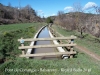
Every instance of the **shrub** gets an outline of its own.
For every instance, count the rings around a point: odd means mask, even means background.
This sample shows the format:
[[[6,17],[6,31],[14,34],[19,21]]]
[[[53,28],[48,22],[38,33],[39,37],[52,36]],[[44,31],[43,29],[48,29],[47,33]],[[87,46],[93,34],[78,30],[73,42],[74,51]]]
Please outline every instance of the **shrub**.
[[[49,16],[46,20],[47,23],[53,23],[53,21]]]
[[[28,38],[33,36],[34,31],[35,33],[34,27],[28,27],[30,28],[25,28],[27,29],[13,31],[5,32],[0,36],[0,38],[2,38],[0,41],[0,47],[1,45],[0,50],[0,57],[1,59],[5,59],[5,61],[12,60],[16,58],[16,55],[17,57],[20,53],[21,55],[21,50],[18,50],[18,47],[20,44],[17,40],[23,36],[23,38],[27,38],[28,36]],[[28,44],[30,43],[25,43],[25,45]]]

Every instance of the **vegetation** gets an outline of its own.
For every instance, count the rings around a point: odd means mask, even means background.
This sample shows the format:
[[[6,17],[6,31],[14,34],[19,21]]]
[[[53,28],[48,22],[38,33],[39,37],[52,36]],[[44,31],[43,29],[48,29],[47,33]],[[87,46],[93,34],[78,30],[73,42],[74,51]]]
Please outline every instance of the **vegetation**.
[[[24,38],[28,38],[33,36],[34,34],[34,32],[35,34],[37,30],[45,24],[43,23],[44,24],[38,23],[28,23],[26,24],[20,24],[12,25],[4,26],[0,26],[1,31],[0,34],[0,38],[2,38],[0,41],[0,58],[1,62],[0,60],[1,63],[6,61],[15,59],[18,55],[19,56],[20,53],[21,55],[21,50],[18,50],[18,47],[20,44],[17,40],[22,37]]]
[[[100,73],[100,63],[99,61],[95,61],[87,55],[83,53],[76,49],[77,53],[73,59],[61,60],[56,59],[54,60],[44,60],[30,59],[17,57],[21,54],[21,50],[18,50],[18,47],[20,44],[17,40],[22,37],[24,38],[28,38],[33,37],[33,36],[41,26],[42,27],[46,23],[34,23],[37,22],[41,22],[44,20],[37,16],[37,14],[33,8],[29,5],[28,5],[24,7],[12,7],[10,3],[9,2],[8,6],[5,6],[0,3],[0,24],[2,24],[0,27],[0,38],[3,38],[1,39],[0,40],[0,75],[99,75]],[[58,16],[48,17],[46,20],[47,23],[54,23],[58,25],[56,25],[51,26],[60,33],[65,36],[69,36],[74,34],[74,35],[78,37],[75,41],[78,45],[83,46],[87,48],[91,51],[99,55],[100,55],[100,45],[99,47],[100,41],[100,25],[99,27],[100,21],[100,8],[95,8],[98,14],[97,15],[93,14],[87,14],[82,11],[80,7],[81,7],[80,4],[74,4],[75,12],[71,12],[66,14],[62,11],[60,11],[58,12]],[[29,42],[30,43],[25,43],[25,45],[31,43]],[[30,22],[35,22],[33,23],[28,23]],[[15,24],[16,23],[20,23],[19,24]],[[9,25],[4,25],[7,24]],[[91,33],[89,34],[86,33]],[[15,23],[13,24],[11,23]],[[94,37],[95,35],[96,37]]]
[[[2,39],[0,41],[1,44],[0,45],[2,49],[0,49],[0,53],[2,53],[2,52],[5,54],[1,54],[3,55],[1,56],[6,58],[6,61],[2,64],[0,64],[0,74],[3,75],[70,75],[68,74],[75,75],[98,75],[100,72],[100,62],[96,61],[95,61],[91,58],[85,54],[80,52],[79,51],[75,58],[71,59],[63,60],[54,59],[56,60],[41,60],[33,59],[21,58],[17,56],[20,54],[21,54],[21,50],[18,50],[18,46],[20,45],[17,41],[17,39],[23,36],[24,38],[28,37],[32,37],[33,33],[35,33],[35,29],[36,30],[41,27],[40,23],[29,23],[31,24],[23,25],[19,28],[17,30],[17,26],[20,26],[20,24],[16,25],[8,25],[7,28],[3,29],[2,32],[4,34],[0,34],[0,35],[4,35],[2,37],[6,39],[3,39],[5,41],[2,41]],[[64,30],[55,26],[52,26],[61,33],[65,35],[66,34],[66,36],[69,35],[73,34],[75,32],[70,32],[70,31],[66,33],[66,31],[67,30]],[[10,31],[9,29],[7,30],[8,26],[11,27]],[[76,35],[80,34],[78,33],[76,34],[74,35]],[[5,51],[3,50],[7,51],[4,53],[3,51]],[[15,28],[15,32],[14,29],[11,29],[14,28]],[[6,33],[3,32],[5,32],[6,30]],[[15,41],[10,41],[13,40]],[[4,45],[5,47],[2,46]],[[7,49],[4,48],[6,47]],[[1,27],[3,27],[2,25]],[[7,43],[8,42],[10,43]],[[17,44],[14,44],[15,43]],[[11,45],[13,46],[10,46]]]
[[[77,58],[64,60],[41,60],[31,59],[21,58],[17,58],[12,61],[13,60],[4,63],[4,64],[0,66],[0,73],[3,75],[70,75],[68,74],[75,75],[98,75],[100,72],[100,62],[96,62],[95,64],[95,61],[91,60],[92,59],[83,53],[79,53],[77,56]]]
[[[0,3],[0,25],[3,24],[8,24],[17,23],[21,23],[34,22],[43,22],[43,20],[39,17],[38,17],[36,12],[35,11],[30,5],[26,5],[25,7],[12,7],[10,3],[8,6],[5,6]]]
[[[66,29],[67,30],[78,30],[76,31],[80,32],[81,37],[84,38],[83,34],[84,32],[87,33],[94,35],[92,36],[100,37],[100,7],[94,7],[95,10],[93,11],[97,12],[95,14],[89,13],[85,13],[81,7],[82,6],[78,3],[74,4],[73,3],[73,7],[74,11],[72,12],[70,12],[66,14],[65,15],[64,11],[58,11],[58,15],[55,17],[54,22],[55,24],[60,25]]]
[[[5,32],[14,31],[19,30],[23,30],[29,27],[33,26],[36,28],[36,26],[36,24],[38,28],[40,26],[44,24],[42,23],[20,23],[18,24],[11,24],[4,26],[6,25],[1,25],[0,28],[0,34],[4,33]],[[35,25],[35,26],[34,26],[34,25]]]
[[[100,55],[100,48],[99,43],[100,45],[100,38],[98,38],[86,33],[83,34],[84,38],[81,38],[80,33],[76,31],[69,31],[71,30],[62,29],[62,27],[61,26],[53,25],[54,29],[58,31],[60,33],[65,36],[69,36],[74,35],[78,37],[77,40],[74,41],[79,45],[87,48],[93,52],[99,55]]]
[[[53,21],[49,16],[46,20],[47,23],[53,23]]]

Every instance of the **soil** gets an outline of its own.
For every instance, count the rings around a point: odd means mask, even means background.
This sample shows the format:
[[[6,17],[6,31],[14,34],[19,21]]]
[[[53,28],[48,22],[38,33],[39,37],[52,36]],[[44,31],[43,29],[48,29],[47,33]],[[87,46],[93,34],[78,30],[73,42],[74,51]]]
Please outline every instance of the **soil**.
[[[100,56],[93,52],[89,50],[88,49],[78,45],[74,47],[78,48],[76,49],[79,49],[79,51],[83,52],[93,58],[99,61],[100,61]]]

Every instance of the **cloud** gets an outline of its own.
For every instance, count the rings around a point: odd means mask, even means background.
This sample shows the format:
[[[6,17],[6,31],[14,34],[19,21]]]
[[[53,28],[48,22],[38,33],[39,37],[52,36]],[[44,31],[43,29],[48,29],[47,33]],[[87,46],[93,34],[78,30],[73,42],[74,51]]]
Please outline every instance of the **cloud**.
[[[73,7],[69,6],[65,7],[64,10],[67,10],[69,12],[73,11],[74,10]]]
[[[38,13],[43,14],[45,13],[41,10],[38,10]]]
[[[52,16],[55,16],[57,14],[52,14]]]
[[[44,17],[47,17],[47,15],[44,15]]]
[[[84,6],[83,10],[85,10],[95,7],[97,7],[97,4],[93,2],[89,2]]]

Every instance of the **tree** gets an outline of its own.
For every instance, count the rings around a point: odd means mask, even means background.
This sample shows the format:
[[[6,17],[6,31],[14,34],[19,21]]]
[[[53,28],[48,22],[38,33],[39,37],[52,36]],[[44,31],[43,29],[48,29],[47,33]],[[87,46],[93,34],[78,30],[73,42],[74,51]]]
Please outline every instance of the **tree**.
[[[53,23],[53,21],[49,16],[46,20],[47,23],[50,24],[48,23]]]
[[[11,7],[11,3],[9,1],[8,6]]]
[[[58,11],[58,17],[61,19],[65,18],[64,17],[64,12],[62,11]]]
[[[58,18],[58,24],[63,26],[64,28],[65,26],[66,19],[65,21],[66,17],[66,16],[64,12],[65,11],[58,11],[58,15],[57,20]]]
[[[81,37],[85,37],[83,35],[83,31],[85,27],[84,24],[83,26],[86,16],[85,14],[84,16],[84,13],[82,9],[82,7],[80,3],[74,3],[73,5],[75,18],[75,22],[77,26],[78,30],[79,32],[80,30],[81,36]]]
[[[100,15],[100,7],[95,7],[96,13],[96,27],[98,27],[98,33],[95,35],[98,37],[100,37],[100,25],[99,27],[100,20],[99,22],[100,18],[99,19]]]

